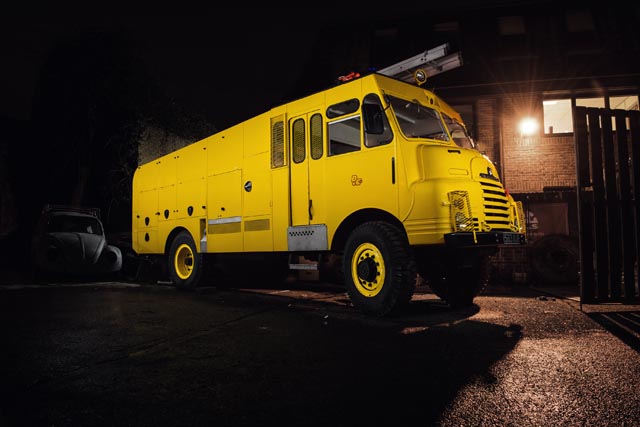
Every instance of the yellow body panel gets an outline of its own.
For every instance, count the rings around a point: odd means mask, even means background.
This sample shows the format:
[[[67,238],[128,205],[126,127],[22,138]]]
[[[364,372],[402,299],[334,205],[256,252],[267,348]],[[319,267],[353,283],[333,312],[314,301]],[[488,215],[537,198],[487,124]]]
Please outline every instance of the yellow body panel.
[[[207,199],[206,188],[206,164],[207,160],[206,153],[206,144],[202,141],[194,144],[190,150],[184,150],[177,158],[177,168],[176,207],[175,218],[180,219],[194,217],[204,217],[206,214],[206,203]]]
[[[208,177],[208,212],[207,243],[208,251],[215,252],[223,252],[228,251],[235,252],[242,251],[242,235],[241,230],[242,206],[242,170],[234,170]]]
[[[374,212],[404,225],[411,245],[443,244],[444,234],[453,232],[449,192],[467,192],[475,222],[481,231],[495,227],[489,219],[483,192],[503,189],[498,180],[486,174],[498,176],[494,166],[477,151],[458,147],[450,140],[413,139],[404,135],[386,100],[386,95],[417,102],[438,111],[442,106],[450,116],[460,117],[446,103],[425,89],[383,76],[373,74],[283,105],[138,167],[133,180],[133,249],[140,254],[164,254],[172,234],[181,228],[188,229],[201,251],[209,253],[291,251],[290,231],[296,226],[326,234],[326,247],[317,250],[331,250],[335,233],[347,218]],[[382,102],[393,137],[386,145],[367,147],[362,141],[358,151],[329,156],[328,125],[343,118],[327,115],[327,107],[356,98],[361,103],[367,94],[375,94]],[[322,118],[322,156],[311,158],[311,121]],[[500,227],[514,230],[513,208],[506,210],[508,216]],[[345,114],[347,119],[361,115],[359,110]],[[498,195],[494,199],[506,198],[510,196]],[[365,132],[361,123],[359,132]]]

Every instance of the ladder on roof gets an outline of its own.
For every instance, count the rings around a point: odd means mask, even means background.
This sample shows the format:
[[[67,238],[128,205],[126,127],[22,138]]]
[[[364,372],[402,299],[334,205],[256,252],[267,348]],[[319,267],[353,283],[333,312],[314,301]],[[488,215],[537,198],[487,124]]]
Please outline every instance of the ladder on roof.
[[[422,69],[426,73],[426,77],[430,77],[460,66],[463,64],[461,52],[449,53],[450,46],[448,42],[436,47],[377,71],[377,73],[396,78],[411,83],[415,82],[415,73],[418,69]]]

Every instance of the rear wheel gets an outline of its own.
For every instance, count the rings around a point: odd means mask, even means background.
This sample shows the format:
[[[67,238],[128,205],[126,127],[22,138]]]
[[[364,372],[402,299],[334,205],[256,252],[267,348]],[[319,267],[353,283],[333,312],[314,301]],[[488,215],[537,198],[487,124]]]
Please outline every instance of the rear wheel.
[[[171,244],[169,256],[169,267],[170,277],[173,284],[180,289],[189,290],[194,289],[197,285],[201,277],[203,268],[202,255],[197,252],[195,244],[189,232],[183,231],[176,236]]]
[[[409,302],[415,289],[416,276],[415,263],[406,237],[402,231],[392,225],[382,222],[370,222],[361,225],[353,231],[346,243],[343,260],[343,268],[346,288],[350,298],[355,307],[367,314],[383,316],[388,314]]]

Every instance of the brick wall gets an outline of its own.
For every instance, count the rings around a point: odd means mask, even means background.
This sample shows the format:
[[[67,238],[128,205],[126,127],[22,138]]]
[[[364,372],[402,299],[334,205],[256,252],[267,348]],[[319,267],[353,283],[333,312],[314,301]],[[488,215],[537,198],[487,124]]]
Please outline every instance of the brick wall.
[[[575,149],[573,135],[563,136],[543,136],[542,99],[536,95],[508,94],[498,98],[480,98],[475,101],[474,107],[476,116],[475,137],[480,149],[496,163],[506,188],[512,193],[518,194],[517,199],[542,194],[545,187],[574,187],[576,183]],[[529,256],[530,244],[523,247],[502,247],[492,260],[493,268],[493,284],[498,286],[503,283],[525,283],[530,281],[532,277]],[[527,137],[521,136],[518,130],[518,123],[525,116],[536,117],[540,125],[540,132],[537,136]]]
[[[537,118],[541,127],[543,121],[541,109],[542,100],[522,95],[506,95],[501,98],[478,98],[474,105],[476,120],[474,136],[479,145],[479,149],[495,162],[508,189],[513,193],[529,193],[542,192],[544,187],[556,187],[575,186],[575,156],[573,136],[545,136],[521,137],[517,127],[520,119],[529,115]]]
[[[519,193],[542,192],[544,187],[570,187],[576,185],[575,149],[572,135],[566,136],[543,136],[542,100],[536,97],[520,95],[512,95],[503,97],[500,118],[502,137],[502,178],[507,188],[513,193]],[[540,125],[539,134],[527,137],[521,136],[518,127],[519,121],[527,115],[536,118]]]
[[[498,165],[500,164],[499,149],[498,140],[499,142],[499,133],[496,124],[497,100],[490,98],[477,100],[475,104],[476,126],[474,138],[479,145],[479,149],[483,152]]]

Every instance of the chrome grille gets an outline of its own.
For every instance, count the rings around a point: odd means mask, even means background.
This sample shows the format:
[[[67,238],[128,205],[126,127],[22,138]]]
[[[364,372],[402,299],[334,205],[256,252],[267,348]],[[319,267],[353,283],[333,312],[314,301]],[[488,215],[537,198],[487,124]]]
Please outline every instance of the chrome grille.
[[[493,181],[479,181],[482,187],[484,204],[484,211],[486,223],[493,229],[510,229],[509,212],[509,205],[506,193],[501,183]]]

